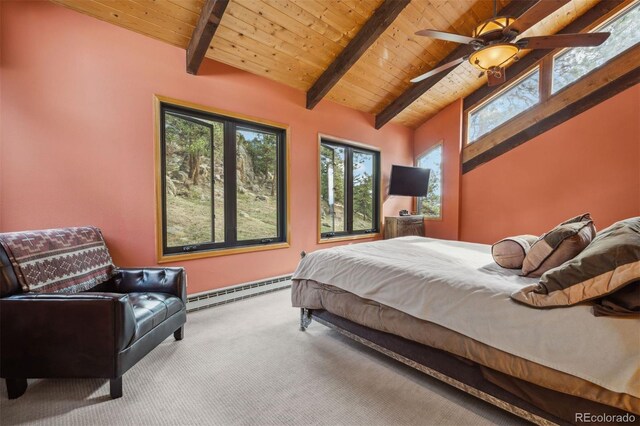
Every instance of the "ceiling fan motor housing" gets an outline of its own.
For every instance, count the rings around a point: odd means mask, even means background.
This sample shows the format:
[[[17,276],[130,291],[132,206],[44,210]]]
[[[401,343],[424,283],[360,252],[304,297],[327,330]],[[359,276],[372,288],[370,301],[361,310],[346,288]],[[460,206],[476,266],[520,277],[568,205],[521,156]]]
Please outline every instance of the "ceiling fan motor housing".
[[[496,16],[498,17],[493,17],[484,21],[473,30],[472,36],[482,40],[487,43],[498,41],[503,41],[505,38],[504,29],[510,26],[515,20],[515,18],[508,16]],[[509,34],[506,38],[511,38],[517,34]]]

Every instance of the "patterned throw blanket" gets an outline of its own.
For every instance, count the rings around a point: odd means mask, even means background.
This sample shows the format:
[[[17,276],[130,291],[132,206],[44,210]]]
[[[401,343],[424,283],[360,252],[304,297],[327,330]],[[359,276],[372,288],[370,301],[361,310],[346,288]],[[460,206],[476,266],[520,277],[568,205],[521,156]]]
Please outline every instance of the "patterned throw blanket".
[[[34,231],[6,233],[0,233],[0,243],[8,255],[19,282],[24,292],[53,293],[57,292],[75,293],[87,290],[109,279],[113,275],[114,265],[99,229],[94,227],[77,227]]]

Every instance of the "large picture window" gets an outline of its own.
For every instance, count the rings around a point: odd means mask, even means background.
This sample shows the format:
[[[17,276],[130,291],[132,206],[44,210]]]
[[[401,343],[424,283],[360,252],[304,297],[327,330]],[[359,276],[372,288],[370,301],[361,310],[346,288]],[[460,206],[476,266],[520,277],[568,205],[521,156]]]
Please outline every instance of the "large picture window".
[[[321,239],[328,239],[337,237],[364,236],[379,232],[379,225],[380,191],[379,187],[380,165],[380,156],[378,151],[322,137],[320,143],[320,231]]]
[[[442,219],[442,173],[443,151],[443,144],[439,143],[417,158],[416,163],[417,167],[426,168],[431,170],[427,193],[426,197],[417,197],[417,206],[418,214],[422,214],[427,219]]]
[[[160,165],[161,257],[195,253],[218,252],[222,249],[238,249],[268,246],[286,242],[286,134],[285,129],[165,102],[159,102]]]

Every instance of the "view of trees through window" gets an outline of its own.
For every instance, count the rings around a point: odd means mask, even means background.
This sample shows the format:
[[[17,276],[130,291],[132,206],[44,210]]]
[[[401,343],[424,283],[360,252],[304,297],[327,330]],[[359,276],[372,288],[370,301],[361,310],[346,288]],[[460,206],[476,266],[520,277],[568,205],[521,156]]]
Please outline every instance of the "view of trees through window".
[[[426,197],[418,197],[418,213],[423,215],[428,218],[439,219],[442,217],[442,174],[443,149],[443,145],[440,143],[418,158],[417,162],[417,166],[423,168],[431,169],[428,187],[428,191]]]
[[[328,145],[323,143],[321,146],[321,201],[321,232],[342,232],[346,231],[345,210],[345,167],[346,157],[345,148],[341,147]]]
[[[219,122],[204,120],[168,112],[165,116],[165,185],[167,246],[179,246],[217,241],[224,241],[224,213],[223,124]],[[211,204],[212,196],[216,202]]]
[[[202,245],[212,248],[239,245],[244,241],[255,241],[265,243],[284,238],[280,223],[284,204],[280,198],[281,161],[283,157],[279,142],[281,133],[212,117],[175,110],[164,110],[163,154],[165,247],[179,250],[191,250]],[[229,177],[225,175],[225,149],[234,149],[235,178],[228,182]],[[235,224],[225,215],[225,211],[235,217]],[[225,194],[225,187],[235,195]],[[225,139],[225,132],[231,134]]]
[[[278,233],[277,222],[278,217],[277,198],[277,146],[275,134],[248,130],[238,130],[236,134],[237,148],[236,156],[237,188],[237,227],[239,240],[249,240],[276,237]]]
[[[352,162],[353,166],[353,231],[364,230],[370,230],[375,228],[375,222],[374,205],[377,198],[374,195],[374,175],[373,170],[374,164],[374,155],[370,153],[362,152],[354,150]]]
[[[640,31],[638,27],[640,20],[640,2],[608,23],[593,31],[611,32],[610,36],[602,45],[595,47],[589,47],[571,48],[561,53],[554,58],[553,66],[552,93],[555,93],[634,45],[640,41]]]
[[[468,120],[468,143],[472,142],[504,123],[511,118],[526,110],[536,104],[540,101],[539,86],[539,68],[536,68],[532,73],[526,76],[517,82],[511,87],[477,109],[469,113]]]
[[[320,148],[320,179],[321,189],[320,193],[321,229],[322,234],[345,234],[361,231],[371,231],[377,229],[378,194],[376,181],[377,177],[377,153],[372,152],[339,144],[323,141]]]
[[[555,56],[551,71],[545,67],[544,71],[551,72],[551,91],[552,95],[591,72],[640,42],[640,32],[637,27],[640,20],[640,3],[636,3],[591,32],[611,32],[610,36],[602,45],[595,47],[582,47],[566,49]],[[540,64],[532,72],[522,78],[509,88],[500,92],[492,99],[467,114],[467,143],[472,143],[515,116],[537,104],[541,99],[539,83]]]

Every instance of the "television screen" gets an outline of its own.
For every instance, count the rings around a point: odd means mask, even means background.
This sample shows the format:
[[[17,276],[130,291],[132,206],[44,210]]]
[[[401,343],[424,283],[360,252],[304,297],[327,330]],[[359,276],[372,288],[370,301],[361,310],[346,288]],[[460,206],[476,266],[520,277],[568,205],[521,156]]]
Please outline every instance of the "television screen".
[[[393,165],[391,170],[389,195],[414,196],[426,196],[428,188],[430,173],[430,169],[415,167]]]

